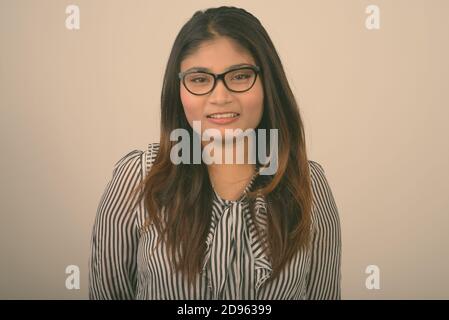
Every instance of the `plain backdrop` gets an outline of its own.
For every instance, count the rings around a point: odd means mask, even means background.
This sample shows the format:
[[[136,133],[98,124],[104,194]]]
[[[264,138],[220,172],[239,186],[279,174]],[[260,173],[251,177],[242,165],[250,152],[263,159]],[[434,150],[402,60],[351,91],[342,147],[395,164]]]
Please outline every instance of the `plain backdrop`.
[[[99,201],[116,161],[133,149],[144,150],[150,142],[159,142],[160,98],[163,73],[173,42],[182,25],[198,10],[226,4],[244,8],[257,16],[269,33],[281,58],[305,124],[308,158],[323,165],[340,213],[343,246],[342,273],[342,299],[449,299],[449,196],[449,127],[449,89],[448,0],[388,0],[228,1],[154,1],[42,0],[38,1],[0,0],[0,178],[0,298],[47,299],[87,299],[88,260],[91,230]],[[80,30],[66,29],[66,5],[77,4],[80,10]],[[80,267],[80,290],[68,290],[65,285],[68,265]],[[380,10],[380,29],[368,30],[365,25],[368,5],[377,5]],[[377,265],[380,271],[380,289],[371,291],[366,286],[366,267]]]

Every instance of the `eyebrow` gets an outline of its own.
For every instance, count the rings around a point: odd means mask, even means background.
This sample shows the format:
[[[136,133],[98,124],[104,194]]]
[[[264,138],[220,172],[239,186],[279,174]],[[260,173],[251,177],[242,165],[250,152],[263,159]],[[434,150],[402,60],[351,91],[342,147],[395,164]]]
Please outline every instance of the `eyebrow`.
[[[196,67],[192,67],[182,72],[196,71],[213,72],[209,69],[204,67],[194,66]],[[242,63],[238,64],[232,65],[226,68],[225,69],[223,72],[229,71],[229,70],[240,67],[245,66],[252,66],[251,64],[247,63]]]

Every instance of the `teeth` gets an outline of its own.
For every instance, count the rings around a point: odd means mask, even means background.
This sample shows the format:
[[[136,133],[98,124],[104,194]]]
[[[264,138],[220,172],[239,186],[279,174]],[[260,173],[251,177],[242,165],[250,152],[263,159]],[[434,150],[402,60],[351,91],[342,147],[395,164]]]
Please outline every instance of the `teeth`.
[[[231,118],[236,117],[239,115],[236,113],[224,113],[222,114],[216,114],[210,115],[207,117],[214,118]]]

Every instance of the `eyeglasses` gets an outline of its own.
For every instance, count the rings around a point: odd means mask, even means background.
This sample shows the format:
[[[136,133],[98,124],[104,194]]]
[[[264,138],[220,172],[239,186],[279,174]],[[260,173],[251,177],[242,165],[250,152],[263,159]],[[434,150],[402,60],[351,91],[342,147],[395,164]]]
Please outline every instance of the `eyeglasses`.
[[[236,92],[244,92],[250,90],[254,84],[260,71],[260,67],[256,66],[246,66],[235,69],[232,69],[220,74],[216,74],[208,72],[195,70],[184,72],[180,72],[178,75],[184,86],[189,92],[195,95],[204,95],[209,93],[214,90],[218,80],[222,79],[225,86],[229,91]]]

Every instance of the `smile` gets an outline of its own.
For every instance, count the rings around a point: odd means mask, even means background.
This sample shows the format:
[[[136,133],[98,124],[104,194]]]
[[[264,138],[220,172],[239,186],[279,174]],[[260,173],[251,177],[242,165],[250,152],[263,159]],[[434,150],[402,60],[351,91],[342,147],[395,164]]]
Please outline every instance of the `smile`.
[[[224,118],[234,118],[239,116],[241,114],[233,112],[228,112],[230,113],[216,113],[206,116],[209,118],[219,119]]]

